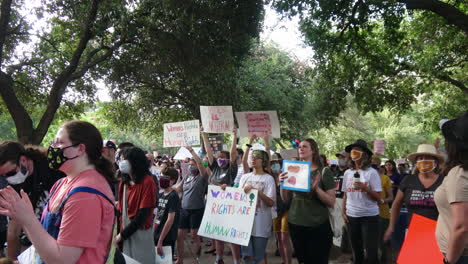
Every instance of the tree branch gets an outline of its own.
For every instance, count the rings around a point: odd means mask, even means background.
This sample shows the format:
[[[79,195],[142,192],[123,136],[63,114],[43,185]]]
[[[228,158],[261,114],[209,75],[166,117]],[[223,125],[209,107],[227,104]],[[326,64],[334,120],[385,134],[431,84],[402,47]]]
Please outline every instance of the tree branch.
[[[405,4],[407,9],[411,10],[415,9],[420,10],[425,10],[430,11],[446,19],[448,23],[457,27],[462,30],[468,35],[468,15],[464,13],[460,10],[453,6],[447,3],[437,0],[397,0],[397,1]]]
[[[439,74],[435,76],[436,78],[445,82],[447,82],[461,89],[461,91],[467,95],[468,95],[468,87],[462,82],[458,80],[456,80],[447,75],[445,75]]]
[[[8,26],[10,22],[11,10],[12,0],[2,0],[0,10],[0,68],[1,68],[3,60],[3,48],[5,43],[6,37],[7,36]]]
[[[93,36],[92,28],[96,18],[100,0],[93,0],[87,16],[84,22],[79,42],[73,54],[68,66],[58,75],[53,84],[48,101],[46,110],[41,118],[34,134],[33,143],[40,143],[47,131],[54,118],[56,112],[60,105],[67,86],[71,80],[72,76],[76,70],[89,41]]]
[[[13,72],[17,70],[21,70],[22,67],[27,66],[32,66],[39,63],[43,63],[45,61],[36,58],[35,60],[34,58],[30,60],[26,60],[21,62],[17,64],[11,65],[7,68],[7,73],[8,75],[12,75]]]

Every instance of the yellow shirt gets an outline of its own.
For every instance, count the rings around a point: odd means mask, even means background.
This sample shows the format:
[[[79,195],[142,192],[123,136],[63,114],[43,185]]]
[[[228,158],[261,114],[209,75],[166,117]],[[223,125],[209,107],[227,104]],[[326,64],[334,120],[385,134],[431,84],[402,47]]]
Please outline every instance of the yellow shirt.
[[[386,191],[387,189],[392,187],[392,184],[390,178],[386,175],[382,175],[381,178],[382,190],[381,195],[381,199],[384,200],[387,198],[387,194]],[[387,219],[390,219],[390,212],[389,205],[388,203],[380,204],[379,202],[379,213],[380,217]]]

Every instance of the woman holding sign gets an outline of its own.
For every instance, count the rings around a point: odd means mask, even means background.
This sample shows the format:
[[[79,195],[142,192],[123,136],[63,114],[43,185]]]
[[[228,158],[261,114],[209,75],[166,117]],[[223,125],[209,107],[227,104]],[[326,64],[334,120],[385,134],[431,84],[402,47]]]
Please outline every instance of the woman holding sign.
[[[220,186],[223,188],[234,185],[234,180],[237,174],[238,167],[236,162],[237,154],[236,141],[237,143],[237,129],[234,129],[232,137],[233,139],[230,152],[226,151],[221,151],[217,159],[214,158],[213,151],[211,147],[208,139],[208,135],[202,130],[202,135],[204,144],[208,159],[209,164],[209,168],[211,171],[211,175],[209,178],[209,184]],[[222,258],[224,253],[224,243],[221,241],[215,241],[216,253],[216,263],[222,264],[224,262]],[[233,258],[235,264],[240,260],[240,252],[233,247]]]
[[[299,263],[328,263],[329,253],[331,248],[333,235],[329,219],[329,213],[328,208],[333,208],[335,201],[335,185],[333,173],[320,162],[320,155],[317,143],[312,139],[306,139],[300,142],[298,152],[300,160],[310,162],[312,186],[310,192],[303,192],[281,189],[281,196],[285,202],[291,201],[288,217],[290,234]],[[283,172],[280,176],[280,180],[284,181],[288,179],[287,172]]]
[[[251,158],[253,171],[243,175],[240,181],[239,187],[244,189],[244,193],[248,193],[253,189],[258,190],[258,199],[252,231],[248,247],[242,246],[242,254],[250,261],[254,261],[255,264],[261,264],[266,263],[265,258],[265,253],[268,240],[271,233],[272,225],[272,211],[271,209],[275,202],[276,196],[275,182],[272,176],[267,173],[266,171],[269,164],[269,156],[266,151],[258,150],[253,150]],[[245,155],[248,155],[249,148],[247,148]]]
[[[196,259],[194,263],[199,263],[199,259],[201,251],[201,239],[197,234],[203,217],[205,206],[205,194],[207,187],[207,174],[200,158],[190,145],[184,147],[189,150],[192,156],[189,162],[188,173],[187,175],[183,175],[183,180],[174,188],[178,193],[182,193],[181,211],[177,242],[177,253],[179,257],[176,263],[181,264],[183,263],[184,249],[184,242],[187,232],[191,230],[192,239],[195,243],[196,255]]]

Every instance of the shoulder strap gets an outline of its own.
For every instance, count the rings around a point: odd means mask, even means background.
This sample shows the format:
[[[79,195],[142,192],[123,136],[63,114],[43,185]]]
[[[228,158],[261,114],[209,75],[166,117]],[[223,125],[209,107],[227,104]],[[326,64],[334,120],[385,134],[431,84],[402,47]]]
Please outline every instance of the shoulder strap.
[[[72,189],[63,200],[58,210],[60,212],[63,208],[65,204],[65,203],[71,195],[72,195],[79,192],[85,192],[99,195],[106,199],[114,208],[114,210],[117,214],[117,210],[115,207],[114,202],[113,202],[104,194],[96,189],[89,187],[84,186],[80,186]]]
[[[54,194],[58,187],[64,179],[65,178],[60,178],[54,185],[50,192],[49,197],[50,197]]]

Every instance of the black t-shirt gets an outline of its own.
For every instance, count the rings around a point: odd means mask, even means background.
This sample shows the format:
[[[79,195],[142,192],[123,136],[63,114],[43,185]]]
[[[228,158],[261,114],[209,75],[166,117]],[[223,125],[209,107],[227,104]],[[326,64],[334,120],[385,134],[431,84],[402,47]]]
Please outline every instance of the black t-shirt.
[[[335,171],[334,181],[335,179],[336,190],[335,194],[336,198],[343,198],[344,194],[343,190],[342,192],[342,187],[344,175],[345,170],[341,171],[340,169],[337,169],[336,173]]]
[[[434,199],[434,195],[435,191],[441,184],[443,180],[443,176],[439,176],[437,180],[429,188],[425,188],[419,179],[418,175],[409,175],[403,179],[398,189],[403,192],[404,196],[404,202],[408,210],[409,216],[408,221],[410,221],[413,213],[415,213],[429,218],[437,221],[438,215],[438,211]]]
[[[158,211],[157,212],[156,220],[157,226],[154,232],[154,236],[155,244],[157,244],[162,231],[166,222],[167,222],[168,214],[175,211],[175,216],[174,221],[168,233],[163,242],[163,246],[168,246],[172,244],[177,238],[178,227],[180,211],[180,200],[178,195],[176,191],[172,190],[169,194],[160,193],[157,206]]]
[[[237,164],[229,162],[228,166],[224,167],[225,168],[220,168],[216,159],[212,159],[214,160],[210,166],[210,170],[212,171],[211,177],[209,179],[209,184],[218,185],[227,184],[228,186],[232,186],[237,175],[238,168]]]

